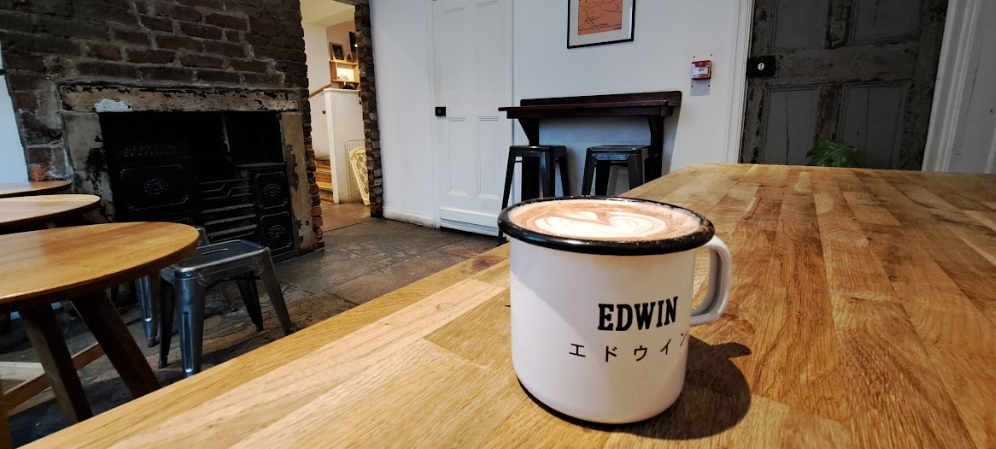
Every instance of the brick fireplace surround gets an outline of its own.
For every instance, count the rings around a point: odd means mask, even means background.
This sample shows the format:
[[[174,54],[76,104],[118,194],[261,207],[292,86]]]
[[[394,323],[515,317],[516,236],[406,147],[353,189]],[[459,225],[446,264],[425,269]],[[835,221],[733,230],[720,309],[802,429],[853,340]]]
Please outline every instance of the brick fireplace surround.
[[[322,246],[321,209],[314,177],[315,161],[311,146],[307,72],[299,2],[292,0],[0,0],[0,28],[3,58],[31,179],[73,179],[76,191],[98,194],[105,199],[96,220],[113,220],[113,200],[109,195],[99,114],[104,112],[237,111],[268,111],[279,115],[297,252],[304,253]],[[375,127],[376,113],[371,104]]]

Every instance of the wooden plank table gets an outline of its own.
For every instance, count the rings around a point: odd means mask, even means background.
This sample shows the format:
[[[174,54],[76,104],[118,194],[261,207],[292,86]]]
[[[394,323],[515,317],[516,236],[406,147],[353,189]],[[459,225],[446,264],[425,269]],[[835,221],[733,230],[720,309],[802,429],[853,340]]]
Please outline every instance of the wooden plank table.
[[[500,247],[276,342],[31,444],[32,448],[179,447],[406,447],[996,447],[996,245],[996,176],[746,165],[700,165],[683,169],[632,191],[627,195],[666,201],[697,210],[711,219],[735,256],[734,283],[729,311],[717,323],[693,328],[686,385],[678,402],[664,414],[644,422],[621,426],[591,425],[557,416],[532,401],[519,385],[510,365],[507,246]],[[702,296],[705,271],[696,278]]]
[[[59,191],[68,188],[72,183],[67,180],[58,180],[56,181],[22,182],[18,183],[10,183],[0,184],[0,198],[40,195]]]
[[[82,194],[58,194],[54,195],[0,198],[0,232],[4,232],[21,227],[42,225],[75,215],[80,215],[96,208],[101,198],[94,195]]]
[[[159,270],[180,260],[194,250],[199,234],[190,226],[172,223],[117,223],[42,230],[0,236],[0,311],[19,311],[26,332],[36,352],[67,421],[71,423],[87,419],[92,415],[70,354],[51,308],[51,302],[70,300],[133,395],[139,397],[160,388],[155,375],[112,304],[103,294],[103,290]],[[0,421],[0,446],[7,446],[6,418]]]

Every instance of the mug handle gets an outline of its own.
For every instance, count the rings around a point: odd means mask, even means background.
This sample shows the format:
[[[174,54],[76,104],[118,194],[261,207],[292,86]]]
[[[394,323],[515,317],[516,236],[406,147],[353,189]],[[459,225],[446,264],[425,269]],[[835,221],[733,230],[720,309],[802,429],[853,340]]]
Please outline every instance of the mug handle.
[[[702,247],[710,251],[710,264],[709,287],[704,301],[692,310],[691,327],[712,322],[719,318],[729,302],[732,274],[732,257],[725,243],[715,235],[711,240]]]

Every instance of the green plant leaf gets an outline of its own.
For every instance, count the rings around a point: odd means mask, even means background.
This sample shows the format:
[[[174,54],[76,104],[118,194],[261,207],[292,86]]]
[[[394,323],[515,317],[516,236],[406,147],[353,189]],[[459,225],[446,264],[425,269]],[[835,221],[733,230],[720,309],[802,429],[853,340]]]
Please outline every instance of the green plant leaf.
[[[808,165],[813,166],[854,168],[859,167],[858,161],[859,149],[841,142],[837,142],[826,140],[817,143],[806,155],[808,159]]]

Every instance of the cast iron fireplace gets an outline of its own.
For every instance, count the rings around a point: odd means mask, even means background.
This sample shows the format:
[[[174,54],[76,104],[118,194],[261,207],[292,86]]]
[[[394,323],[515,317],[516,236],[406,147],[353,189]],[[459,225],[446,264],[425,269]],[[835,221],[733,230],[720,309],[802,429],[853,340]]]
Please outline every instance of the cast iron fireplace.
[[[273,112],[113,112],[99,115],[117,221],[169,221],[206,227],[212,243],[241,238],[267,245],[277,259],[293,256],[295,250],[287,179],[278,114]]]

